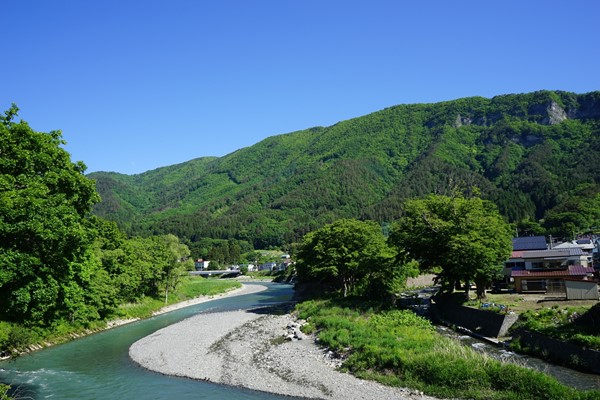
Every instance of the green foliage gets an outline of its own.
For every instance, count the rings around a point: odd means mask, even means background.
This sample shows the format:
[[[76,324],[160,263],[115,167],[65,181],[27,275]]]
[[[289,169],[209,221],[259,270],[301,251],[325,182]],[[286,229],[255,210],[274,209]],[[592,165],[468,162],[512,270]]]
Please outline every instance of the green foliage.
[[[31,329],[20,324],[12,324],[4,321],[0,321],[0,352],[9,352],[15,349],[23,349],[27,344],[33,343],[39,339],[36,329]]]
[[[11,398],[8,394],[8,393],[11,388],[10,386],[4,384],[0,384],[0,400],[10,400],[14,398],[12,396]]]
[[[236,281],[217,279],[209,279],[198,277],[186,277],[182,282],[181,286],[178,290],[182,299],[189,299],[201,296],[211,296],[222,293],[234,288],[240,288],[242,284]]]
[[[24,122],[16,123],[12,121],[18,110],[13,106],[0,123],[0,220],[0,286],[4,295],[0,297],[0,319],[21,322],[33,326],[46,324],[58,318],[76,319],[89,317],[90,311],[83,310],[88,306],[85,293],[90,285],[90,272],[94,267],[88,251],[93,239],[85,218],[91,207],[98,199],[94,183],[83,175],[85,164],[71,162],[69,154],[60,146],[64,144],[60,132],[40,133],[34,131]]]
[[[18,110],[14,105],[0,120],[0,290],[0,351],[12,351],[45,338],[59,337],[99,327],[117,312],[118,304],[135,302],[141,299],[163,299],[163,304],[178,297],[174,293],[182,278],[193,265],[188,247],[172,234],[127,238],[114,223],[90,215],[91,206],[99,199],[94,182],[83,175],[85,164],[71,162],[69,154],[61,147],[64,143],[59,132],[41,133],[33,131],[25,122],[13,122]]]
[[[584,307],[570,307],[565,309],[553,308],[548,308],[541,310],[530,310],[523,313],[519,316],[519,320],[514,325],[512,329],[522,328],[534,332],[540,333],[547,336],[595,350],[600,350],[600,336],[598,336],[597,330],[592,326],[577,323],[577,319],[589,311]]]
[[[478,97],[433,104],[400,105],[325,127],[318,127],[269,138],[221,158],[202,158],[132,176],[110,173],[93,173],[103,200],[94,207],[97,214],[115,221],[130,234],[143,236],[172,233],[185,239],[195,257],[206,258],[209,251],[196,253],[194,243],[206,238],[244,241],[258,249],[298,242],[305,234],[342,218],[369,219],[389,224],[401,216],[400,204],[406,199],[425,196],[431,193],[451,195],[456,186],[479,188],[483,199],[492,200],[510,222],[539,221],[549,216],[547,228],[556,236],[566,236],[590,228],[587,210],[582,218],[564,213],[581,207],[589,197],[573,197],[580,185],[590,185],[598,193],[600,162],[600,133],[597,108],[598,92],[581,95],[563,92],[541,91],[535,93],[499,96],[489,99]]]
[[[342,219],[306,235],[303,240],[297,254],[298,258],[296,267],[299,279],[303,282],[324,282],[335,290],[340,290],[345,297],[363,285],[376,283],[369,278],[382,269],[390,269],[392,254],[386,243],[380,227],[372,221],[362,221],[347,219]]]
[[[160,299],[151,297],[142,297],[134,302],[120,305],[116,314],[121,318],[147,318],[166,305],[173,304],[192,299],[201,296],[213,296],[227,291],[233,289],[241,287],[240,283],[236,281],[213,279],[208,279],[201,277],[193,277],[187,276],[182,278],[180,284],[175,292],[171,292],[165,305],[164,299]]]
[[[393,226],[389,241],[401,251],[406,251],[409,256],[419,261],[422,269],[427,270],[440,266],[442,271],[438,276],[444,290],[451,292],[458,281],[476,282],[478,298],[484,298],[485,288],[501,270],[502,264],[509,256],[512,249],[512,229],[502,218],[493,204],[475,197],[471,198],[431,195],[424,199],[407,200],[404,205],[404,216]]]
[[[45,327],[30,327],[19,324],[0,321],[0,353],[12,354],[14,348],[19,352],[34,344],[38,344],[47,342],[60,343],[69,340],[74,336],[87,333],[101,329],[106,326],[106,321],[83,321],[79,323],[74,323],[69,320],[53,320],[51,326]],[[194,277],[184,276],[176,290],[169,293],[167,304],[173,304],[195,298],[199,296],[213,296],[241,286],[240,282],[229,280],[207,279],[200,277]],[[107,319],[147,318],[165,306],[164,299],[160,297],[143,296],[133,302],[120,304],[113,309]]]
[[[165,306],[164,299],[159,299],[151,297],[141,297],[136,302],[121,304],[116,312],[119,317],[125,319],[143,319],[151,317],[154,312]]]
[[[581,392],[563,385],[548,375],[526,368],[498,361],[437,333],[428,321],[406,310],[375,311],[341,306],[330,300],[314,300],[298,304],[296,308],[299,317],[308,320],[311,330],[316,330],[321,344],[345,356],[342,368],[362,378],[371,379],[390,385],[413,388],[441,398],[498,399],[567,399],[598,398],[599,393],[595,391]]]

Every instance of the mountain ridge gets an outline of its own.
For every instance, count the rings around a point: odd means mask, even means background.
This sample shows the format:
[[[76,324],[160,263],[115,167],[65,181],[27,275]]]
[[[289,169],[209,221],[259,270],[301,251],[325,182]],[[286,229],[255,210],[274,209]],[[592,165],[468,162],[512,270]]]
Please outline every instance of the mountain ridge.
[[[102,200],[94,209],[95,214],[115,221],[130,234],[147,235],[159,233],[173,233],[194,243],[204,237],[245,240],[260,248],[294,242],[305,233],[342,217],[373,219],[383,224],[391,222],[400,215],[399,205],[404,198],[449,190],[454,187],[477,186],[483,196],[495,202],[510,221],[538,220],[568,197],[578,185],[591,185],[597,192],[600,149],[598,130],[600,115],[600,92],[578,94],[561,91],[538,91],[533,93],[501,95],[492,98],[470,97],[437,103],[398,105],[324,127],[315,127],[270,137],[221,157],[203,157],[134,175],[98,172],[87,175],[96,181]],[[582,146],[588,149],[585,158],[578,149]]]

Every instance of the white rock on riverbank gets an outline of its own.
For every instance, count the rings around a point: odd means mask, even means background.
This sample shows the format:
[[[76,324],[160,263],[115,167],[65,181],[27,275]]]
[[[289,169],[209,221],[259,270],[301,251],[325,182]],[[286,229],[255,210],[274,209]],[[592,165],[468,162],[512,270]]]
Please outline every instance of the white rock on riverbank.
[[[430,398],[406,389],[386,387],[377,383],[358,379],[349,374],[337,372],[325,351],[317,346],[311,336],[303,340],[282,340],[288,333],[288,327],[295,322],[293,316],[267,314],[263,309],[254,311],[240,311],[200,314],[158,331],[132,345],[129,352],[131,358],[145,368],[165,374],[203,380],[284,395],[309,398],[351,400],[367,399],[371,400],[396,399],[423,399]]]

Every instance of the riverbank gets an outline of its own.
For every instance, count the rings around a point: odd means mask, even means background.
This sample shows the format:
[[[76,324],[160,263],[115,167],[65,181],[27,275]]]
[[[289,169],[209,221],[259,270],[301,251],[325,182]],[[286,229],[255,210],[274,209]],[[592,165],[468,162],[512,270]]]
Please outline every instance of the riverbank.
[[[366,381],[336,370],[337,361],[315,343],[314,337],[296,333],[300,339],[286,340],[290,330],[296,323],[294,315],[261,308],[256,310],[200,314],[160,330],[133,344],[129,352],[131,358],[143,367],[163,374],[184,377],[288,396],[319,399],[344,400],[433,399],[407,389],[384,386],[372,381]]]
[[[52,340],[44,340],[26,345],[20,351],[14,350],[13,353],[0,353],[0,361],[8,360],[14,357],[20,355],[26,354],[69,341],[134,322],[141,320],[141,318],[129,318],[125,319],[115,319],[106,322],[106,325],[98,328],[88,329],[78,332],[74,332]],[[264,286],[254,285],[249,289],[247,285],[243,285],[239,288],[236,288],[228,290],[222,293],[211,295],[203,295],[187,300],[165,306],[152,313],[152,316],[158,315],[179,309],[225,297],[240,295],[264,290],[268,289]]]

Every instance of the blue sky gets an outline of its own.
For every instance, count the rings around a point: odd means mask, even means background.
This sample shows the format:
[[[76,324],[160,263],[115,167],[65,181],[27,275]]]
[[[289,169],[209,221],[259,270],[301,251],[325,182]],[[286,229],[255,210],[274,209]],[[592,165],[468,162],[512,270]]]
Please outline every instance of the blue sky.
[[[2,44],[0,110],[6,110],[14,101],[20,109],[19,117],[37,131],[61,130],[73,161],[83,161],[90,171],[111,171],[134,174],[204,156],[222,156],[270,136],[317,126],[327,126],[398,104],[431,103],[464,97],[522,93],[545,89],[584,93],[600,89],[600,3],[596,0],[411,1],[265,0],[117,0],[87,1],[65,0],[22,0],[3,2],[0,29]]]

